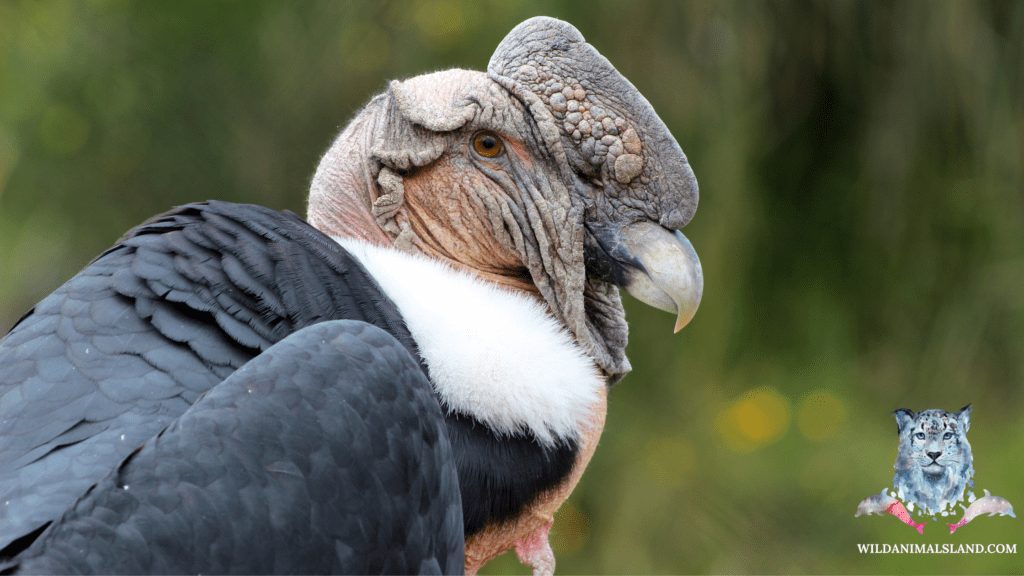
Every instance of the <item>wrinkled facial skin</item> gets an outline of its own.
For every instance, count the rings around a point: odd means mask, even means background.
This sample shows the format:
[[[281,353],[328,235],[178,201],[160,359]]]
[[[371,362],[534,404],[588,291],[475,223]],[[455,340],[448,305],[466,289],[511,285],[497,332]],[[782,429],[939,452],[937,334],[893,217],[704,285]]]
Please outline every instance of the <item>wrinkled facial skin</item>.
[[[445,157],[437,163],[438,170],[415,171],[404,179],[405,198],[408,208],[405,214],[413,235],[412,242],[420,252],[430,254],[456,265],[469,267],[482,278],[520,290],[537,293],[537,289],[509,239],[500,237],[507,232],[490,221],[486,199],[505,196],[502,188],[480,171],[472,168],[472,147],[467,145],[463,156]],[[442,197],[433,193],[438,189],[446,190]],[[499,164],[490,170],[497,171],[502,169]],[[446,174],[455,174],[458,178],[448,178]]]
[[[528,214],[536,196],[543,201],[540,191],[559,187],[561,183],[548,177],[553,170],[531,143],[534,138],[528,115],[521,104],[480,75],[473,79],[481,82],[481,96],[473,106],[476,110],[473,118],[463,127],[446,135],[444,139],[445,153],[426,170],[413,170],[404,179],[405,196],[413,235],[412,242],[419,251],[441,258],[494,282],[540,295],[522,255],[527,249],[522,236],[538,224]],[[478,150],[481,141],[491,144],[492,148]],[[540,225],[553,231],[553,225]]]
[[[475,113],[466,125],[444,136],[444,153],[426,168],[401,171],[407,210],[397,220],[408,220],[412,227],[411,241],[418,251],[441,258],[495,282],[535,293],[539,292],[515,247],[522,249],[523,235],[539,230],[571,260],[582,237],[584,247],[598,246],[584,218],[586,211],[593,212],[603,186],[598,180],[575,174],[566,181],[553,158],[540,143],[539,131],[522,102],[481,76],[472,79],[481,83],[481,94],[472,98]],[[586,251],[587,277],[622,285],[626,282],[622,269],[610,258],[596,258]],[[498,152],[478,151],[474,144],[476,138],[488,136],[497,141]],[[581,232],[567,235],[559,228],[575,228]],[[438,73],[439,81],[456,74]],[[537,206],[554,210],[549,215]],[[429,89],[433,86],[414,86],[418,89]],[[609,227],[594,225],[601,230]]]
[[[385,192],[399,188],[391,174],[399,175],[403,206],[393,214],[393,221],[377,219],[383,228],[395,234],[395,244],[446,260],[453,265],[501,284],[536,293],[559,278],[547,264],[573,260],[579,239],[568,233],[579,216],[573,214],[569,194],[558,176],[558,171],[537,145],[536,127],[520,102],[481,73],[454,70],[418,77],[392,87],[390,95],[400,114],[391,114],[385,133],[390,141],[404,137],[407,151],[378,146],[373,153],[379,164],[378,182]],[[424,134],[420,126],[434,126],[454,116],[464,123],[449,131]],[[461,89],[444,99],[437,98],[438,86],[456,86]],[[489,136],[493,149],[478,148],[474,139]],[[419,142],[407,137],[410,133],[421,137]],[[448,122],[442,128],[452,128],[454,123]]]

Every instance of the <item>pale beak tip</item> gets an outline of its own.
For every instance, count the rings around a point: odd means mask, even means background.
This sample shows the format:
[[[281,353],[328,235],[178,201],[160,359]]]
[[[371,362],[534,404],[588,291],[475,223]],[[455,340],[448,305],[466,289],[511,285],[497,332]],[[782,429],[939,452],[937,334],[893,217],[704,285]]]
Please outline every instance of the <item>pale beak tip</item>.
[[[685,327],[692,319],[694,315],[695,310],[690,310],[688,314],[686,310],[682,310],[678,316],[676,322],[674,326],[673,333],[677,333]]]

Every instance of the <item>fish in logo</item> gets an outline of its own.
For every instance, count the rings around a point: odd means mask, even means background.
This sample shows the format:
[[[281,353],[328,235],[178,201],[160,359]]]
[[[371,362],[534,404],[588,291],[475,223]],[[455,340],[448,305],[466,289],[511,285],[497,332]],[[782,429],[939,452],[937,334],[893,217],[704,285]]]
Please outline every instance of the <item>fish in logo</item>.
[[[989,517],[998,514],[1002,516],[1006,515],[1015,518],[1011,504],[1005,499],[998,496],[994,496],[986,489],[984,489],[985,496],[973,502],[966,510],[963,516],[959,522],[955,524],[946,523],[950,526],[950,534],[953,534],[956,529],[970,522],[977,517],[987,513]]]

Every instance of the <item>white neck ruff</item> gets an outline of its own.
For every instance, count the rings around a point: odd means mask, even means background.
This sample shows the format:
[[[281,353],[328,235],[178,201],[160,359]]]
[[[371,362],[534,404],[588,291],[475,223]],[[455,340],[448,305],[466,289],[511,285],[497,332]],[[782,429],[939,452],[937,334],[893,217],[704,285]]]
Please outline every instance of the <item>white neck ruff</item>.
[[[333,238],[359,260],[397,306],[427,366],[430,380],[445,409],[472,416],[499,434],[532,433],[543,445],[552,446],[558,439],[575,440],[600,398],[599,392],[606,384],[591,359],[582,351],[565,329],[548,314],[543,304],[526,295],[510,291],[457,270],[442,261],[368,244],[354,238]]]

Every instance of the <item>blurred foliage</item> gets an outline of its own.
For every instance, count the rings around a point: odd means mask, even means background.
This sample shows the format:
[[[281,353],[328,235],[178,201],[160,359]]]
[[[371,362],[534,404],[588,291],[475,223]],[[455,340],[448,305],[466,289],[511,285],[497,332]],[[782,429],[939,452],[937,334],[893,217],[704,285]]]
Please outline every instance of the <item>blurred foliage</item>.
[[[542,13],[570,21],[644,93],[686,150],[702,187],[701,209],[685,231],[703,260],[706,282],[703,305],[692,324],[673,338],[670,316],[630,301],[632,374],[612,390],[607,430],[588,473],[557,519],[553,538],[561,573],[789,573],[1021,573],[1024,569],[1022,519],[984,518],[948,536],[941,519],[930,521],[923,538],[892,517],[853,517],[858,501],[890,484],[897,443],[891,412],[896,408],[956,410],[971,402],[977,485],[1024,507],[1024,393],[1024,2],[633,2],[413,0],[408,2],[192,2],[164,1],[6,2],[0,8],[0,331],[141,220],[175,205],[213,198],[257,203],[303,213],[305,192],[320,155],[354,111],[392,79],[449,67],[484,68],[495,45],[520,20]],[[855,543],[1018,543],[1018,555],[874,555],[857,553]],[[486,567],[489,572],[527,572],[510,553]]]

